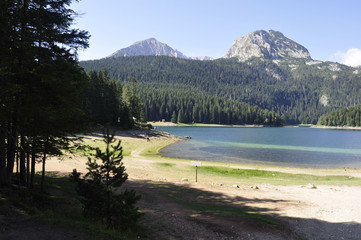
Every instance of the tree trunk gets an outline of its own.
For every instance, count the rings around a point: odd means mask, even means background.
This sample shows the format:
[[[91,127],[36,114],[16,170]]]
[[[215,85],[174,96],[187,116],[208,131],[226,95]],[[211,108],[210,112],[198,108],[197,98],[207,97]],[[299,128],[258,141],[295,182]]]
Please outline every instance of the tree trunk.
[[[25,168],[26,161],[26,157],[25,153],[26,143],[25,138],[22,133],[20,140],[20,175],[20,184],[21,186],[25,186],[26,184],[26,166]]]
[[[30,185],[30,154],[29,141],[29,137],[26,144],[26,185],[29,189]]]
[[[15,154],[16,156],[16,184],[20,185],[19,176],[19,153],[17,150]],[[17,147],[18,149],[18,146]]]
[[[35,171],[36,155],[34,147],[34,143],[33,142],[31,157],[31,166],[30,183],[30,188],[33,188],[34,186]]]
[[[8,134],[8,138],[7,155],[7,184],[9,184],[10,185],[12,181],[12,176],[14,168],[15,157],[16,149],[17,136],[15,128],[15,126],[11,126],[10,129],[10,134]]]
[[[41,192],[45,191],[44,190],[44,184],[45,174],[45,170],[46,154],[46,143],[44,143],[44,151],[43,155],[42,168],[41,184]]]
[[[6,137],[5,131],[5,127],[3,123],[0,123],[0,186],[3,185],[5,185],[7,181],[6,163],[6,150],[5,135]]]

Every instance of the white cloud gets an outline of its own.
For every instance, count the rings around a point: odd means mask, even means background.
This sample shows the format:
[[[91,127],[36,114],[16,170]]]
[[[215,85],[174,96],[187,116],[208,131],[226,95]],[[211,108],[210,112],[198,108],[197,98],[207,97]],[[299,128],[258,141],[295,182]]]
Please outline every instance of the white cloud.
[[[332,58],[334,60],[346,65],[351,66],[361,66],[361,49],[355,48],[351,48],[346,52],[342,52],[340,51],[334,54]]]

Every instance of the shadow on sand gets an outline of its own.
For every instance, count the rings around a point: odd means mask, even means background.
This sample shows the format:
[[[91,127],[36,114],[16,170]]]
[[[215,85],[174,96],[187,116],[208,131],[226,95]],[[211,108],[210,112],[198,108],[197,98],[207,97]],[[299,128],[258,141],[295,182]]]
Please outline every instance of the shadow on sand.
[[[282,208],[282,204],[295,204],[284,200],[264,199],[251,199],[243,196],[241,191],[239,196],[231,197],[221,193],[208,191],[194,188],[187,184],[183,184],[179,185],[166,182],[138,181],[134,181],[128,180],[126,186],[135,190],[142,195],[142,199],[140,203],[140,207],[146,214],[147,223],[152,227],[152,231],[157,231],[155,225],[167,226],[168,230],[162,227],[160,231],[167,231],[165,235],[176,235],[175,239],[202,239],[202,236],[198,236],[193,231],[198,227],[206,228],[210,231],[219,233],[222,237],[216,239],[324,239],[331,240],[347,239],[352,240],[361,239],[361,224],[353,222],[335,223],[323,221],[317,219],[297,218],[287,217],[277,214],[277,209],[250,207],[246,205],[253,203],[271,203],[272,206],[279,205],[278,209]],[[176,216],[183,219],[180,224],[186,225],[189,224],[189,227],[184,226],[180,227],[178,223],[172,224],[172,219]],[[193,237],[189,238],[189,233],[192,237],[192,231]]]

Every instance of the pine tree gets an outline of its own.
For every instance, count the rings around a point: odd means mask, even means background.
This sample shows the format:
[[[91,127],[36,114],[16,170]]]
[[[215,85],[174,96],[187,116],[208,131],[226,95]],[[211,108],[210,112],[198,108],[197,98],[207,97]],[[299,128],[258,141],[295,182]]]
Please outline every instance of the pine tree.
[[[86,180],[80,178],[75,169],[72,175],[72,179],[78,182],[78,193],[83,197],[81,201],[84,207],[84,215],[90,217],[101,217],[108,228],[125,228],[134,227],[134,226],[141,215],[135,205],[140,198],[133,190],[126,190],[118,195],[112,191],[116,187],[121,187],[123,183],[127,180],[128,175],[122,162],[122,149],[120,140],[116,141],[113,133],[112,135],[108,128],[103,135],[103,140],[106,146],[104,151],[100,150],[100,148],[96,148],[95,159],[89,158],[87,164],[88,173],[86,175]],[[97,160],[101,160],[100,164]]]
[[[25,154],[35,153],[34,161],[41,151],[45,155],[44,162],[47,155],[44,151],[59,146],[54,140],[47,143],[54,145],[45,148],[37,145],[30,144],[25,140],[37,138],[44,143],[50,138],[56,140],[67,137],[81,126],[81,120],[80,107],[82,91],[86,81],[81,68],[77,64],[76,50],[88,47],[88,33],[70,28],[76,14],[68,7],[73,0],[56,1],[46,0],[25,0],[23,1],[1,1],[0,6],[1,19],[0,28],[0,62],[0,128],[7,129],[5,139],[0,129],[0,185],[5,182],[10,185],[16,152],[21,148],[21,172],[22,184],[25,185]],[[6,149],[6,172],[4,172],[4,158],[3,149]],[[18,141],[20,135],[22,140]],[[20,144],[20,148],[16,147]]]
[[[175,111],[173,111],[171,118],[171,122],[173,123],[177,123],[177,117]]]

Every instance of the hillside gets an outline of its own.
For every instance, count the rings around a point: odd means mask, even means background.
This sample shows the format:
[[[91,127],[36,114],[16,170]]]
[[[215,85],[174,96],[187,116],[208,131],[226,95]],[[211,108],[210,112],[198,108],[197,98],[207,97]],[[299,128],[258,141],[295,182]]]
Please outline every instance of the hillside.
[[[340,109],[333,111],[321,116],[317,124],[320,125],[336,127],[345,127],[343,126],[352,127],[360,127],[361,125],[361,105],[358,105],[354,106]]]
[[[223,58],[237,57],[241,61],[245,61],[253,57],[260,57],[266,59],[278,59],[291,58],[311,60],[310,54],[307,49],[303,46],[286,37],[280,32],[272,30],[266,31],[262,30],[258,30],[250,33],[235,40],[233,44],[229,49]]]
[[[177,57],[170,54],[159,54],[160,48],[168,46],[155,41],[137,43],[142,46],[151,44],[159,52],[150,53],[136,44],[126,49],[137,48],[137,53],[132,57],[121,55],[90,61],[84,61],[79,64],[87,71],[107,69],[109,76],[127,83],[133,77],[137,80],[139,93],[148,97],[155,94],[162,95],[164,100],[177,96],[196,95],[206,97],[214,97],[255,105],[261,108],[275,111],[280,115],[285,115],[289,123],[315,123],[322,114],[341,108],[360,104],[361,86],[361,69],[335,63],[312,60],[311,55],[305,47],[286,37],[282,33],[272,30],[268,31],[258,30],[236,39],[223,58],[210,61],[200,61]],[[169,118],[173,110],[166,108],[159,112],[169,112],[161,118]],[[177,106],[184,105],[184,100],[177,98]],[[151,107],[148,100],[145,104],[147,108]]]
[[[193,90],[203,95],[216,96],[247,103],[278,112],[285,115],[289,123],[316,123],[321,114],[340,108],[360,103],[361,89],[361,70],[335,63],[310,60],[296,59],[270,60],[258,58],[253,58],[245,62],[239,62],[236,58],[226,59],[219,59],[211,61],[199,61],[160,56],[138,56],[134,57],[122,57],[80,62],[85,71],[107,69],[109,76],[127,83],[134,76],[142,90],[143,94],[150,92],[154,93],[166,90],[179,93]]]
[[[166,44],[163,43],[158,41],[154,38],[150,38],[142,41],[139,41],[126,48],[123,48],[115,52],[109,56],[113,58],[117,57],[132,56],[138,56],[140,55],[147,56],[151,55],[156,56],[160,56],[160,55],[173,57],[186,58],[187,58],[184,54],[172,48]]]

